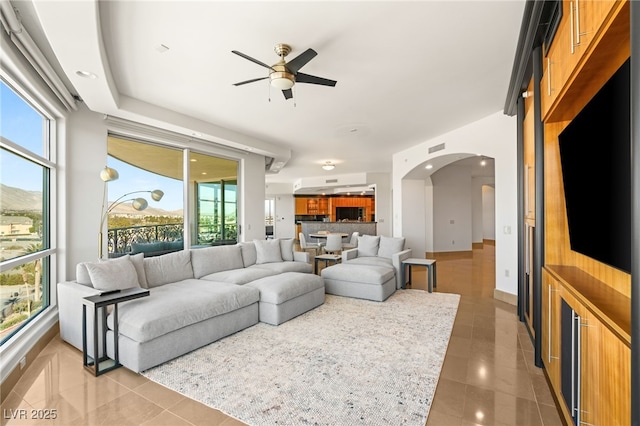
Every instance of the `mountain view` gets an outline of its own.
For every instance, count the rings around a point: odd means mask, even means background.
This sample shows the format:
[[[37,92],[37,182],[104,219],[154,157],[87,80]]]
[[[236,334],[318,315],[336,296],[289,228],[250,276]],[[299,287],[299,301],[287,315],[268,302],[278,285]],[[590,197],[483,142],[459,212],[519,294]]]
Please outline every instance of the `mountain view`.
[[[21,189],[0,184],[0,212],[42,212],[42,193],[39,191],[28,191]],[[183,213],[182,209],[170,211],[149,206],[142,213],[133,209],[130,202],[126,202],[116,207],[112,212],[115,215],[136,215],[159,216],[182,217]]]

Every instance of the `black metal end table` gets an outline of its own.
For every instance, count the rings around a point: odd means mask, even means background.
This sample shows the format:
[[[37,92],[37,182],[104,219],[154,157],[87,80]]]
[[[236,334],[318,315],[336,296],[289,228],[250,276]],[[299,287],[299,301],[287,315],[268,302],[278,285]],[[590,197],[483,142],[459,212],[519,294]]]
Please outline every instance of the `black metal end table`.
[[[127,301],[151,295],[149,290],[140,288],[132,288],[128,289],[106,292],[99,295],[83,297],[83,321],[82,325],[83,339],[83,366],[97,376],[112,370],[121,366],[119,362],[118,339],[119,335],[118,328],[118,303]],[[106,337],[107,331],[107,311],[106,307],[110,305],[114,305],[114,359],[108,358],[107,353]],[[93,308],[94,312],[93,335],[93,353],[94,357],[89,357],[87,350],[87,330],[86,323],[87,317],[86,310],[87,306]],[[98,348],[99,344],[98,333],[98,312],[100,309],[102,313],[102,356],[99,355]]]

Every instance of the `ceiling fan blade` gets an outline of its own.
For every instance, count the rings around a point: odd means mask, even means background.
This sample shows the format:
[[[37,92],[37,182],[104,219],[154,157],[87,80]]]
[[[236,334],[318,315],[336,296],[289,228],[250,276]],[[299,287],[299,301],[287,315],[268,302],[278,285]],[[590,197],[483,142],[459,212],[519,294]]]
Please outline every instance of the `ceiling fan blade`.
[[[327,79],[323,78],[302,73],[296,73],[295,78],[296,82],[301,83],[306,83],[322,85],[334,87],[336,85],[337,81]]]
[[[314,50],[309,48],[295,58],[288,62],[287,61],[286,67],[294,74],[312,59],[318,54]]]
[[[238,86],[254,82],[266,79],[269,77],[260,77],[262,78],[257,78],[244,81],[232,84],[235,86]]]
[[[270,66],[262,62],[243,53],[235,50],[231,52],[246,59],[266,68],[273,70],[274,69]]]
[[[293,97],[292,90],[290,89],[284,89],[286,90],[282,90],[284,96],[287,100],[292,98]]]

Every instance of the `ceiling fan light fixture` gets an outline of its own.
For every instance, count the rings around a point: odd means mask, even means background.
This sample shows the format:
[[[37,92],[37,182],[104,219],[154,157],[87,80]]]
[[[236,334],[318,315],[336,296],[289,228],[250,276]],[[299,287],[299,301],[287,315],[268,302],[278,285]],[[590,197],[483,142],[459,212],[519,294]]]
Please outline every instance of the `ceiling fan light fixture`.
[[[294,75],[284,71],[275,71],[270,74],[270,82],[273,87],[279,90],[285,90],[290,89],[294,86],[295,82]]]
[[[323,169],[329,171],[334,169],[335,167],[335,165],[329,161],[327,161],[322,167]]]

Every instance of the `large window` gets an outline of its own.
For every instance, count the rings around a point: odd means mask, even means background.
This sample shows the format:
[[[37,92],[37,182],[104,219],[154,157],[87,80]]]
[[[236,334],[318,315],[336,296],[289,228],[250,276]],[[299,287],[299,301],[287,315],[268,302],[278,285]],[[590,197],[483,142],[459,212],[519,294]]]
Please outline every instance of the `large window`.
[[[50,219],[51,203],[51,179],[55,164],[50,160],[52,127],[53,122],[0,79],[0,297],[0,341],[2,345],[23,326],[49,306],[51,279],[50,269],[52,252]]]
[[[183,249],[186,243],[193,246],[228,244],[237,242],[237,161],[165,146],[133,140],[113,134],[108,138],[109,167],[118,170],[119,178],[108,183],[108,250],[110,258],[124,254],[144,252],[146,257]],[[142,197],[148,201],[148,207],[142,210],[136,210],[133,198]],[[150,191],[161,190],[163,194],[161,201],[154,200]],[[185,154],[189,160],[189,167],[185,174],[184,165]],[[188,204],[184,205],[186,187]],[[188,185],[183,184],[188,178]]]

